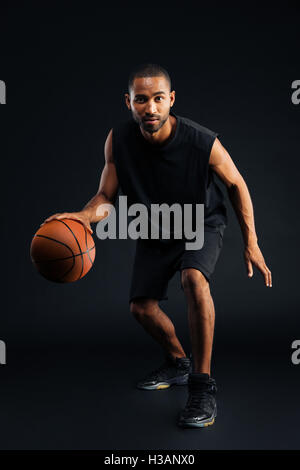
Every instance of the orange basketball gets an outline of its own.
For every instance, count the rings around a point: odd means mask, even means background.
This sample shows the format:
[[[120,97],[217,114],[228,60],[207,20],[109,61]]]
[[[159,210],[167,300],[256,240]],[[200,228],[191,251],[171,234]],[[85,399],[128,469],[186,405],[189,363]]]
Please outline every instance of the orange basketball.
[[[93,238],[83,224],[78,221],[70,219],[54,219],[40,227],[33,238],[30,252],[32,261],[40,274],[48,280],[60,283],[65,283],[77,281],[86,275],[93,265],[95,257],[95,246]]]

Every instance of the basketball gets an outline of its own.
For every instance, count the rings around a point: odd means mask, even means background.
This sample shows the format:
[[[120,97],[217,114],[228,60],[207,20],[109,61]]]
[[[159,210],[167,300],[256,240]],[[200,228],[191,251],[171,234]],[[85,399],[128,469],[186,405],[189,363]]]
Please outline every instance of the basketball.
[[[93,265],[95,257],[95,246],[93,238],[83,224],[78,221],[70,219],[54,219],[41,226],[34,236],[31,245],[30,253],[32,261],[40,274],[48,280],[60,283],[69,283],[79,280],[87,274]]]

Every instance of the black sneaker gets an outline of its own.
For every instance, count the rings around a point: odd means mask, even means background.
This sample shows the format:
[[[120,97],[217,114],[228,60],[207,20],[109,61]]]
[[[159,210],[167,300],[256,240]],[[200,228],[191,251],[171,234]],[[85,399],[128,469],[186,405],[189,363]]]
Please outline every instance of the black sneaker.
[[[184,427],[205,427],[213,424],[217,413],[217,409],[215,396],[217,389],[215,379],[210,378],[208,374],[192,374],[189,375],[188,384],[188,388],[189,394],[187,403],[185,407],[180,413],[178,421],[178,425]]]
[[[190,359],[185,357],[181,358],[176,357],[176,361],[171,357],[167,357],[164,363],[158,368],[153,371],[137,384],[137,388],[147,390],[156,390],[169,388],[172,385],[185,385],[188,383],[188,379],[191,366],[191,362]]]

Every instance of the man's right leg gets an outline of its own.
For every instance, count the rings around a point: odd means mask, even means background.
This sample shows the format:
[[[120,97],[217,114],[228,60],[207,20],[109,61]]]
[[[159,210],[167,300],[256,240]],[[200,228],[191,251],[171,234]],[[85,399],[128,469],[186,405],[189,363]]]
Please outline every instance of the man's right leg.
[[[176,335],[174,326],[169,318],[159,307],[157,300],[144,297],[139,297],[130,302],[130,308],[136,319],[144,328],[162,347],[165,353],[166,358],[164,363],[138,382],[137,387],[144,390],[158,390],[168,388],[172,385],[186,385],[188,380],[188,376],[191,369],[190,359],[186,357],[185,353]]]
[[[168,355],[175,359],[177,356],[178,358],[187,357],[180,342],[176,335],[175,329],[174,325],[170,319],[160,308],[157,300],[144,297],[134,299],[130,303],[130,310],[136,319],[143,327],[162,347],[166,353]]]
[[[144,390],[157,390],[167,388],[173,385],[182,385],[187,383],[190,366],[190,359],[186,355],[176,335],[175,328],[171,320],[160,308],[158,302],[163,299],[167,299],[167,293],[168,283],[176,271],[177,265],[176,261],[181,255],[183,248],[179,243],[166,245],[157,240],[148,240],[138,239],[137,242],[129,297],[130,309],[136,319],[143,327],[162,348],[164,352],[165,362],[148,374],[145,378],[138,382],[137,387]]]

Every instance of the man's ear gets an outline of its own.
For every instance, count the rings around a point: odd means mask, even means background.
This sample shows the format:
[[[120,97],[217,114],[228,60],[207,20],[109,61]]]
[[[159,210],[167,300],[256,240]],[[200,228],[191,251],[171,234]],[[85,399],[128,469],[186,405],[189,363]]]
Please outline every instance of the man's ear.
[[[129,110],[131,109],[130,102],[130,95],[127,93],[125,93],[125,101],[126,105]]]
[[[171,102],[170,106],[172,107],[174,105],[175,101],[175,90],[174,90],[170,92],[170,98]]]

